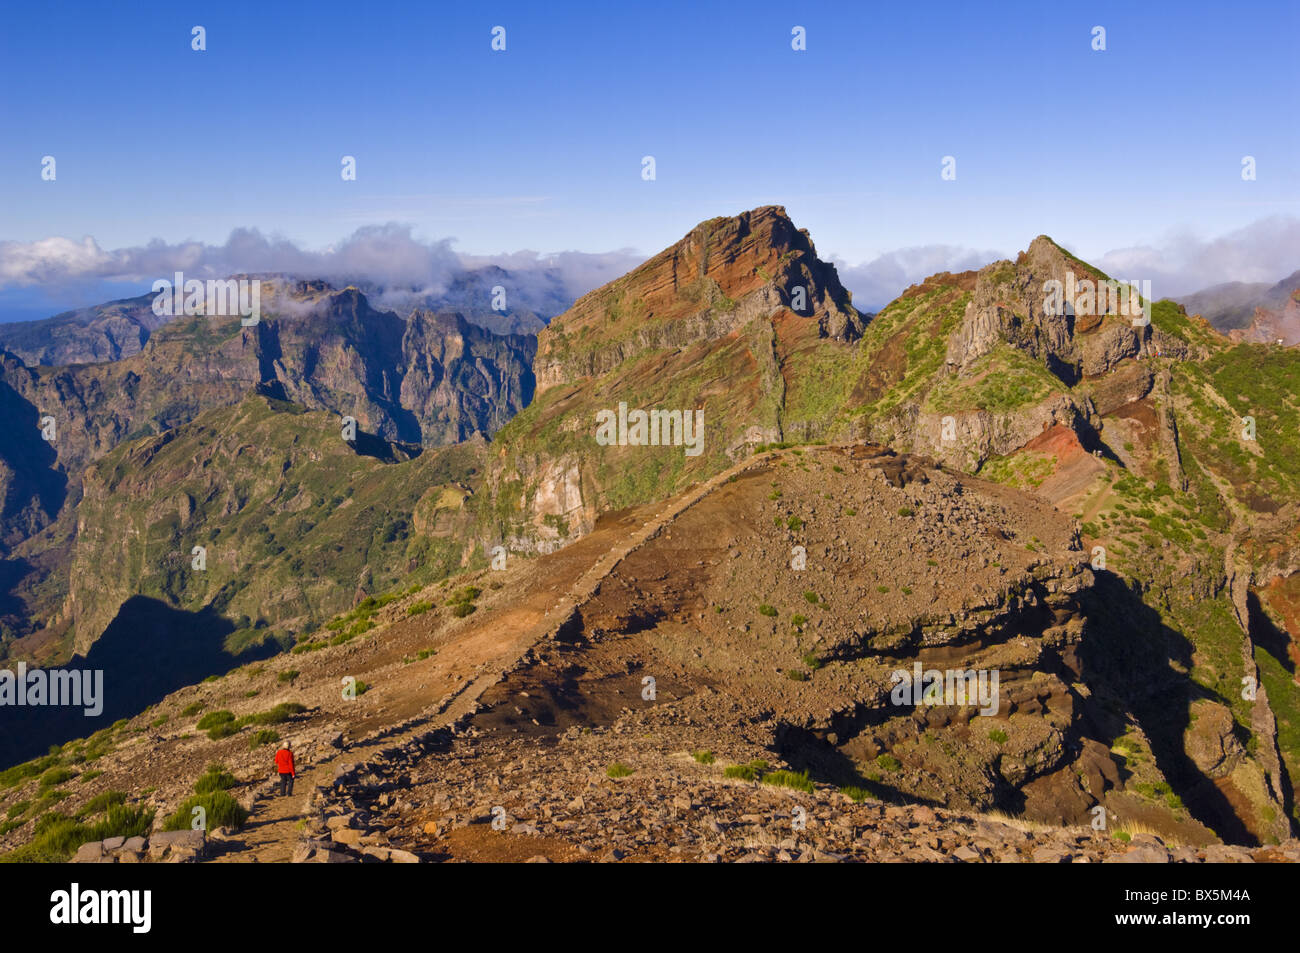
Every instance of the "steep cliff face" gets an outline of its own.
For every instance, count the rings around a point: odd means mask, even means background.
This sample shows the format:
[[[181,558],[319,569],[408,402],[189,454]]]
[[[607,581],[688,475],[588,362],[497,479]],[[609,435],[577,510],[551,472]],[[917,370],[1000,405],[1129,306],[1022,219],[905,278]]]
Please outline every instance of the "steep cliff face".
[[[320,282],[264,286],[263,317],[257,326],[242,327],[238,318],[194,317],[177,319],[154,332],[143,352],[113,363],[30,369],[11,357],[0,362],[1,383],[19,421],[27,420],[34,431],[40,418],[53,417],[56,437],[45,446],[56,454],[47,467],[68,482],[70,502],[76,503],[81,471],[122,441],[162,432],[191,420],[207,408],[237,404],[256,385],[304,406],[354,417],[363,429],[389,439],[436,446],[462,441],[475,434],[491,435],[532,399],[531,365],[536,341],[530,336],[496,336],[455,316],[416,311],[406,318],[374,309],[356,289],[336,291]],[[15,497],[6,507],[31,535],[33,493],[28,491],[26,504]],[[9,480],[15,494],[26,484]],[[18,532],[6,522],[9,537]]]
[[[435,579],[470,556],[461,506],[481,466],[482,439],[437,451],[395,446],[363,431],[355,441],[344,441],[336,416],[254,393],[234,407],[212,409],[180,427],[120,446],[86,471],[65,611],[73,626],[73,648],[83,656],[137,596],[192,614],[197,628],[207,619],[247,620],[221,631],[228,640],[275,638],[291,644],[293,634],[321,625],[330,615],[351,605],[359,587],[368,593],[385,590],[400,580]]]
[[[1151,332],[1143,323],[1137,296],[1130,296],[1128,313],[1121,313],[1121,302],[1097,293],[1097,285],[1110,279],[1100,270],[1068,254],[1046,236],[1039,235],[1014,263],[998,262],[982,269],[961,330],[950,340],[948,363],[962,370],[1002,340],[1032,356],[1070,385],[1082,377],[1095,377],[1107,373],[1125,359],[1138,356]],[[1052,296],[1048,282],[1060,282],[1059,297]],[[1083,282],[1091,282],[1091,295]]]
[[[152,309],[154,295],[148,294],[66,312],[44,320],[0,324],[0,347],[13,353],[27,365],[59,366],[120,360],[138,353],[143,349],[150,335],[170,319],[155,315]]]

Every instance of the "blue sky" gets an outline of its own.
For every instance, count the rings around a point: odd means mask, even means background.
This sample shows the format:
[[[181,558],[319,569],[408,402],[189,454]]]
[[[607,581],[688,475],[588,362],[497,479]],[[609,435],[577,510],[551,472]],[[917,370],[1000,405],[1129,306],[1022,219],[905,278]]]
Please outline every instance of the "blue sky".
[[[1012,254],[1044,231],[1087,258],[1128,247],[1211,239],[1269,218],[1300,215],[1300,79],[1295,52],[1300,3],[1286,2],[818,3],[317,3],[12,4],[1,43],[0,243],[91,236],[102,250],[189,240],[221,245],[235,228],[253,227],[315,250],[339,242],[362,226],[401,221],[421,240],[452,238],[459,252],[659,250],[704,218],[770,203],[783,204],[824,254],[853,265],[898,249],[935,246]],[[341,156],[357,157],[357,182],[340,180]],[[43,155],[57,157],[57,181],[39,178]],[[190,50],[192,26],[207,28],[207,51]],[[508,30],[504,54],[489,49],[494,25]],[[1257,158],[1258,181],[1241,181],[1244,155]],[[657,181],[640,179],[644,154],[657,159]],[[807,51],[789,46],[795,24],[807,28]],[[1107,29],[1105,52],[1090,49],[1093,26]],[[941,181],[940,162],[955,156],[957,180]]]

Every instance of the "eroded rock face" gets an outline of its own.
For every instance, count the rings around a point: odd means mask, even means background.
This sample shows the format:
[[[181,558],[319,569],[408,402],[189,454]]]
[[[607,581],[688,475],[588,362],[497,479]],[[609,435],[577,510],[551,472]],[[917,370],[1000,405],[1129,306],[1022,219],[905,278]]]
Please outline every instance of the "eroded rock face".
[[[974,471],[990,457],[1008,454],[1024,447],[1046,430],[1059,425],[1077,433],[1095,427],[1099,419],[1087,401],[1081,402],[1068,394],[1061,394],[1013,413],[998,413],[985,410],[959,411],[948,414],[923,413],[916,407],[905,408],[885,425],[877,427],[874,435],[897,447],[905,448],[914,453],[932,453],[946,464],[962,470]]]
[[[715,218],[700,224],[681,240],[621,278],[584,296],[539,335],[537,374],[539,390],[607,372],[640,351],[671,348],[722,338],[759,317],[767,317],[784,308],[817,320],[821,335],[847,341],[860,334],[864,323],[839,280],[834,266],[821,261],[806,230],[797,230],[781,206],[766,206],[728,218]]]
[[[954,333],[948,344],[947,364],[960,372],[1004,341],[1032,355],[1070,385],[1081,377],[1096,377],[1107,373],[1125,359],[1137,356],[1151,336],[1149,325],[1135,324],[1133,315],[1120,314],[1115,302],[1097,297],[1094,313],[1076,314],[1074,302],[1063,300],[1061,308],[1048,307],[1047,281],[1059,281],[1068,300],[1071,274],[1075,281],[1101,282],[1105,277],[1091,266],[1067,254],[1046,236],[1038,236],[1015,262],[996,262],[980,270],[975,290],[960,328]]]
[[[1231,711],[1224,705],[1208,701],[1199,701],[1192,706],[1193,717],[1185,733],[1184,748],[1188,756],[1203,774],[1212,779],[1229,776],[1245,754],[1245,749],[1234,733],[1234,722]]]
[[[571,537],[590,531],[594,518],[593,508],[584,503],[580,468],[577,459],[567,457],[559,460],[545,462],[537,475],[535,493],[530,503],[539,551],[549,552],[565,544]]]

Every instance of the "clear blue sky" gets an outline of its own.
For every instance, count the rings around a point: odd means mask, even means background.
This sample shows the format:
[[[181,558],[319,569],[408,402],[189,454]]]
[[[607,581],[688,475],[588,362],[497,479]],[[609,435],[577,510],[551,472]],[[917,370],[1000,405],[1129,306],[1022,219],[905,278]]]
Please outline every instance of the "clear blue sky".
[[[768,203],[784,204],[822,251],[855,262],[898,247],[939,243],[1014,251],[1044,231],[1091,255],[1183,225],[1210,236],[1269,215],[1300,213],[1300,136],[1297,132],[1299,2],[1271,2],[777,3],[275,3],[9,3],[0,44],[0,241],[92,235],[103,248],[189,239],[221,243],[233,228],[251,225],[318,249],[372,222],[409,221],[422,238],[454,237],[459,251],[660,249],[701,219]],[[1246,153],[1258,159],[1259,181],[1242,183],[1239,164]],[[357,156],[358,181],[340,181],[340,157]],[[57,183],[40,181],[40,158],[57,157]],[[657,157],[658,181],[641,181],[640,158]],[[506,26],[508,50],[492,53],[489,30]],[[190,51],[190,28],[207,29],[207,52]],[[943,155],[957,157],[957,181],[939,179]],[[790,30],[807,27],[808,51],[791,51]],[[1093,25],[1107,28],[1107,52],[1089,48]]]

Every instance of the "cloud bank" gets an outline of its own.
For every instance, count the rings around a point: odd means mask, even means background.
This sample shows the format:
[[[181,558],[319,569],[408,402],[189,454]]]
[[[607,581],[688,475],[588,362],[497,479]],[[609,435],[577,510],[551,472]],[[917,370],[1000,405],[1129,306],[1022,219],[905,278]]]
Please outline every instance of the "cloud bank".
[[[1007,255],[996,251],[979,251],[951,245],[928,245],[904,248],[889,252],[863,264],[848,265],[837,259],[832,259],[842,282],[853,293],[855,306],[861,311],[877,312],[908,287],[934,274],[945,271],[958,272],[980,268]]]
[[[529,250],[490,256],[464,255],[453,250],[453,239],[420,241],[408,226],[391,223],[360,228],[340,243],[320,251],[307,250],[286,239],[266,236],[256,229],[236,229],[224,244],[151,242],[138,247],[104,250],[91,236],[76,241],[59,236],[32,242],[0,241],[0,294],[39,290],[49,296],[116,283],[148,283],[179,270],[198,279],[244,273],[283,273],[385,289],[385,293],[441,296],[469,271],[495,266],[509,271],[516,300],[539,313],[548,313],[632,269],[648,257],[628,248],[598,253],[567,251],[548,255]],[[1274,282],[1300,268],[1300,218],[1277,215],[1209,240],[1186,230],[1173,230],[1156,243],[1115,248],[1091,260],[1108,273],[1123,279],[1151,279],[1156,297],[1181,296],[1227,281]],[[987,250],[937,244],[896,249],[858,265],[831,258],[859,309],[877,311],[909,286],[939,271],[966,271],[1015,254],[1015,250]]]
[[[1213,239],[1203,239],[1187,231],[1171,231],[1160,244],[1132,246],[1109,251],[1094,262],[1108,274],[1121,279],[1151,279],[1154,297],[1179,297],[1230,281],[1274,283],[1300,269],[1300,218],[1275,215]]]
[[[645,259],[629,249],[593,254],[571,251],[548,255],[526,250],[498,256],[463,256],[452,249],[453,239],[425,242],[413,237],[410,226],[391,224],[361,227],[341,243],[321,251],[306,250],[285,239],[266,236],[256,229],[236,229],[222,246],[195,242],[168,244],[159,239],[142,246],[105,250],[90,236],[77,241],[59,236],[32,242],[0,241],[0,291],[26,288],[67,289],[110,283],[151,282],[180,270],[190,277],[203,279],[245,273],[280,273],[324,279],[337,284],[351,283],[438,297],[467,271],[494,265],[511,271],[513,293],[524,299],[535,296],[540,304],[564,296],[570,300],[622,274]]]

